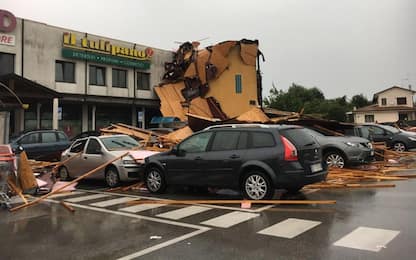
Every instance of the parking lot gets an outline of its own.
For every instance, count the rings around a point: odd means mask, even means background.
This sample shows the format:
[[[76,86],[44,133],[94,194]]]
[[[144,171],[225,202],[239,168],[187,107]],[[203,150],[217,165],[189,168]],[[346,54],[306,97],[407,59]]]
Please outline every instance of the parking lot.
[[[2,210],[0,214],[0,234],[4,239],[0,247],[6,259],[133,259],[141,257],[148,259],[296,259],[412,259],[415,252],[413,244],[416,232],[413,222],[416,213],[413,205],[415,180],[396,182],[396,188],[347,190],[304,190],[297,195],[275,194],[275,198],[288,199],[326,200],[333,199],[338,202],[334,205],[285,206],[279,205],[268,205],[254,206],[249,209],[241,209],[240,205],[198,205],[128,204],[132,200],[154,200],[155,196],[142,192],[130,192],[126,193],[108,192],[98,183],[89,181],[81,183],[80,188],[71,194],[61,194],[51,197],[47,202],[12,213]],[[203,194],[174,189],[155,199],[234,199],[233,195]],[[75,212],[71,213],[58,204],[62,199],[75,208]]]

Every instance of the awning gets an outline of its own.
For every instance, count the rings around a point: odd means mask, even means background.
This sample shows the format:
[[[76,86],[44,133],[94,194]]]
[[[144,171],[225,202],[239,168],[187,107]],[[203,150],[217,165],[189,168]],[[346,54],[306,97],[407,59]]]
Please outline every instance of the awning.
[[[61,94],[49,88],[38,83],[13,73],[0,76],[0,82],[4,84],[12,91],[21,99],[23,103],[28,103],[32,100],[35,99],[50,100],[54,98],[58,98],[63,96]],[[0,86],[0,100],[3,104],[7,105],[11,105],[18,104],[18,102],[13,94],[4,87]]]

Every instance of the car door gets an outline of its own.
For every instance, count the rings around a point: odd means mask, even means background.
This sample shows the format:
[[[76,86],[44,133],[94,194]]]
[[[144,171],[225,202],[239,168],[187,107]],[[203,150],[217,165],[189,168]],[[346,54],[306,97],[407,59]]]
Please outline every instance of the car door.
[[[88,139],[84,138],[76,141],[72,144],[68,152],[63,154],[65,155],[62,157],[61,161],[65,160],[71,157],[75,157],[65,163],[65,167],[66,167],[71,177],[81,176],[83,169],[82,163],[83,161],[82,156]],[[76,154],[81,153],[80,156]]]
[[[29,133],[24,136],[16,143],[20,146],[21,146],[26,153],[29,159],[36,159],[41,156],[40,155],[40,151],[39,147],[40,141],[39,133],[38,132],[34,133]]]
[[[248,133],[243,131],[216,131],[209,149],[205,156],[203,161],[201,161],[203,180],[207,185],[228,187],[231,186],[237,175],[245,156],[248,136]]]
[[[97,138],[93,137],[90,137],[86,145],[84,152],[81,156],[80,170],[81,174],[87,173],[87,172],[92,170],[105,163],[106,161],[104,158],[103,153],[104,149],[102,146],[101,142],[99,142]],[[104,178],[104,169],[103,169],[91,175],[89,178]]]
[[[186,139],[177,146],[177,154],[171,154],[165,158],[162,162],[165,166],[168,174],[167,176],[170,183],[175,184],[179,184],[192,185],[201,183],[203,178],[201,165],[206,156],[206,150],[213,132],[201,132]]]
[[[56,132],[52,131],[46,131],[40,133],[40,141],[38,149],[39,153],[39,159],[44,160],[55,160],[60,157],[60,155],[61,151],[57,145],[58,142]]]
[[[391,135],[389,135],[389,132],[382,128],[377,126],[370,126],[369,129],[369,134],[371,138],[372,141],[377,142],[389,142]]]

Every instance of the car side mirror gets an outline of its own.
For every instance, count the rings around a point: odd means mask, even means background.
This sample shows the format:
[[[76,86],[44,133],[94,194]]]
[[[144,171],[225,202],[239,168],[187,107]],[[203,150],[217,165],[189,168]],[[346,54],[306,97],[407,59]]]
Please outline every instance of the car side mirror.
[[[183,156],[185,155],[185,151],[180,149],[176,146],[172,148],[171,153],[172,154],[173,154],[177,156]]]

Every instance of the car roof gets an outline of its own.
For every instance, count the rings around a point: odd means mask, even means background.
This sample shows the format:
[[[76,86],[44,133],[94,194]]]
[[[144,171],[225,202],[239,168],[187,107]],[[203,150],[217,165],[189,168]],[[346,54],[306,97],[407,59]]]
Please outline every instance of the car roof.
[[[234,129],[254,130],[259,129],[276,129],[280,130],[298,128],[303,128],[303,127],[296,125],[273,124],[272,124],[226,124],[222,125],[216,125],[205,128],[203,131],[210,130],[222,130],[229,129],[227,130]]]

